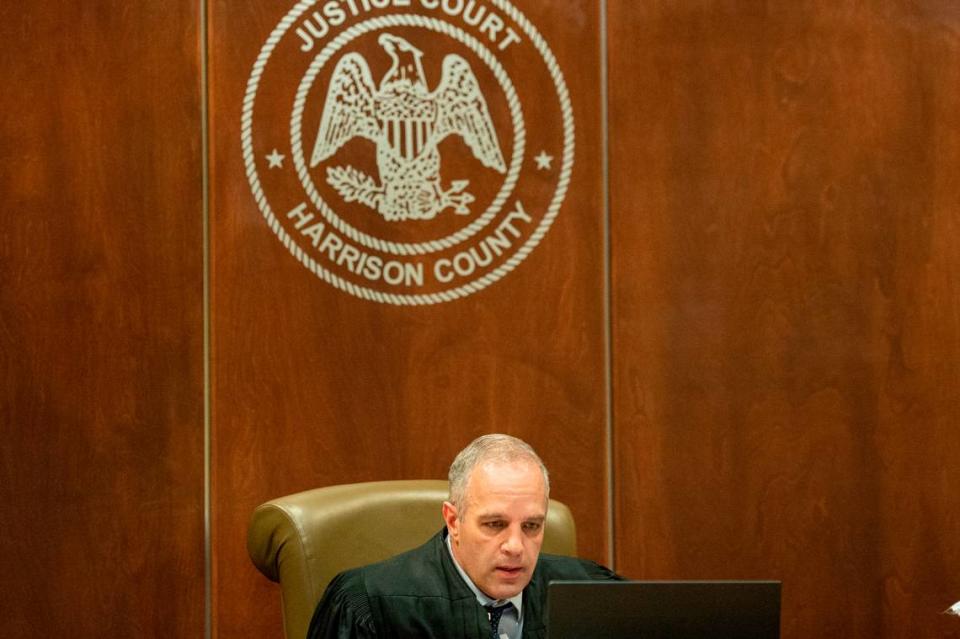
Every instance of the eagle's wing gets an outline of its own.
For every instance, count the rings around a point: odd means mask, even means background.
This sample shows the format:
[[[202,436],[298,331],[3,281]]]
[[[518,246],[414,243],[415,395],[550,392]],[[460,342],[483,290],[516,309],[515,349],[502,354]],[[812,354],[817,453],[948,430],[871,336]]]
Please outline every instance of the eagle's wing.
[[[486,102],[480,90],[478,82],[466,60],[455,54],[445,56],[442,67],[442,78],[440,84],[434,93],[437,99],[439,113],[435,136],[436,144],[452,133],[460,134],[476,156],[484,165],[503,173],[507,170]]]
[[[374,113],[374,98],[375,88],[368,65],[361,55],[354,53],[348,53],[338,62],[332,75],[310,163],[311,168],[333,155],[338,149],[355,136],[361,136],[375,142],[379,140],[380,132]]]

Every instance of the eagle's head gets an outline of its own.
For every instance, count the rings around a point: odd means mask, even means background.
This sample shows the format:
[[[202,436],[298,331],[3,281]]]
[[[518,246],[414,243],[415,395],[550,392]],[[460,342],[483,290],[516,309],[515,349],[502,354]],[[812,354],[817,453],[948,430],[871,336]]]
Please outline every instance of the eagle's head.
[[[388,33],[382,33],[377,40],[391,57],[393,62],[391,67],[380,83],[380,89],[406,85],[411,86],[420,85],[424,91],[427,88],[421,61],[423,53],[407,41],[401,38]]]

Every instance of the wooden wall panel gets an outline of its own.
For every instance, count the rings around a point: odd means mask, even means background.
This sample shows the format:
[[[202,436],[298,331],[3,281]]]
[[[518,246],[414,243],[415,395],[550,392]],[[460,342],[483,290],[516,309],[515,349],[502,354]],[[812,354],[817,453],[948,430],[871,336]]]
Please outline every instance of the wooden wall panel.
[[[955,434],[960,415],[960,300],[958,293],[960,173],[960,8],[949,2],[634,2],[610,2],[614,387],[617,568],[637,578],[776,578],[784,580],[783,637],[885,637],[960,636],[960,622],[939,613],[960,597],[960,444]]]
[[[4,86],[0,101],[0,483],[0,637],[201,637],[204,623],[202,354],[202,235],[198,37],[197,15],[194,3],[172,1],[156,7],[141,4],[32,2],[0,5],[0,65]]]
[[[250,190],[241,142],[244,95],[261,47],[294,3],[263,5],[218,2],[211,4],[211,62],[213,142],[213,354],[215,634],[222,637],[280,636],[279,591],[254,570],[245,553],[245,532],[250,513],[258,503],[286,493],[324,485],[396,478],[443,477],[456,451],[481,432],[504,431],[523,437],[539,450],[555,475],[553,495],[571,505],[578,520],[582,554],[605,559],[605,423],[598,11],[595,1],[516,2],[550,45],[569,86],[576,129],[576,158],[566,199],[550,231],[522,263],[496,283],[455,301],[410,307],[367,301],[332,286],[307,269],[275,236]],[[545,210],[560,168],[561,116],[554,88],[528,36],[501,55],[496,42],[489,45],[517,89],[528,135],[518,191],[531,209]],[[289,128],[296,90],[315,51],[301,59],[282,37],[264,69],[253,112],[253,159],[265,193],[288,232],[295,228],[282,217],[302,196],[279,169],[272,172],[267,157],[276,146],[288,170],[294,153]],[[448,36],[408,26],[389,30],[418,43],[430,90],[440,82],[442,56],[456,51],[474,68],[496,127],[509,127],[509,107],[490,70],[467,47]],[[372,210],[348,206],[329,188],[324,195],[358,226],[398,241],[447,230],[461,221],[448,209],[432,221],[383,222]],[[491,196],[490,175],[456,136],[440,146],[443,185],[460,171],[470,177],[478,202]],[[372,35],[346,46],[364,57],[377,84],[387,72],[387,56]],[[355,139],[336,156],[377,177],[373,142]],[[417,0],[408,10],[481,35],[458,18],[427,9]],[[324,95],[313,90],[305,128],[316,132]],[[398,10],[391,6],[352,18],[336,32]],[[538,171],[534,158],[542,150],[555,157],[552,166]],[[322,171],[314,171],[324,190]]]

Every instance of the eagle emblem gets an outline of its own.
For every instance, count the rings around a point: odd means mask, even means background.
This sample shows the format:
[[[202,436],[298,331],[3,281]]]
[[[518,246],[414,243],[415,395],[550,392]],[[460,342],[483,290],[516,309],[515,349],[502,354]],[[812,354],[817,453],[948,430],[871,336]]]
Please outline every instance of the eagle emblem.
[[[448,208],[461,215],[469,215],[474,196],[466,191],[470,180],[453,180],[446,190],[441,186],[439,144],[450,135],[460,135],[477,159],[485,166],[502,174],[507,171],[495,129],[477,79],[466,60],[455,54],[446,55],[442,64],[442,78],[433,93],[428,90],[421,60],[424,54],[405,39],[383,32],[377,41],[392,59],[392,65],[378,85],[374,84],[368,64],[359,53],[348,53],[339,60],[332,74],[309,166],[314,168],[331,157],[347,142],[359,136],[376,144],[376,161],[380,182],[351,166],[327,167],[327,182],[348,202],[358,201],[375,210],[387,220],[432,219]]]

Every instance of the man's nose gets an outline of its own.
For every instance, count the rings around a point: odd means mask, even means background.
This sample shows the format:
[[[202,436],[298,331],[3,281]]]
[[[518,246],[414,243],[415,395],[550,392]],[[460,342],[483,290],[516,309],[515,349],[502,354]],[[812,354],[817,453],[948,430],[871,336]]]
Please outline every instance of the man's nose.
[[[517,528],[510,527],[507,536],[502,545],[502,551],[507,554],[514,555],[521,554],[523,546],[522,541],[522,532]]]

